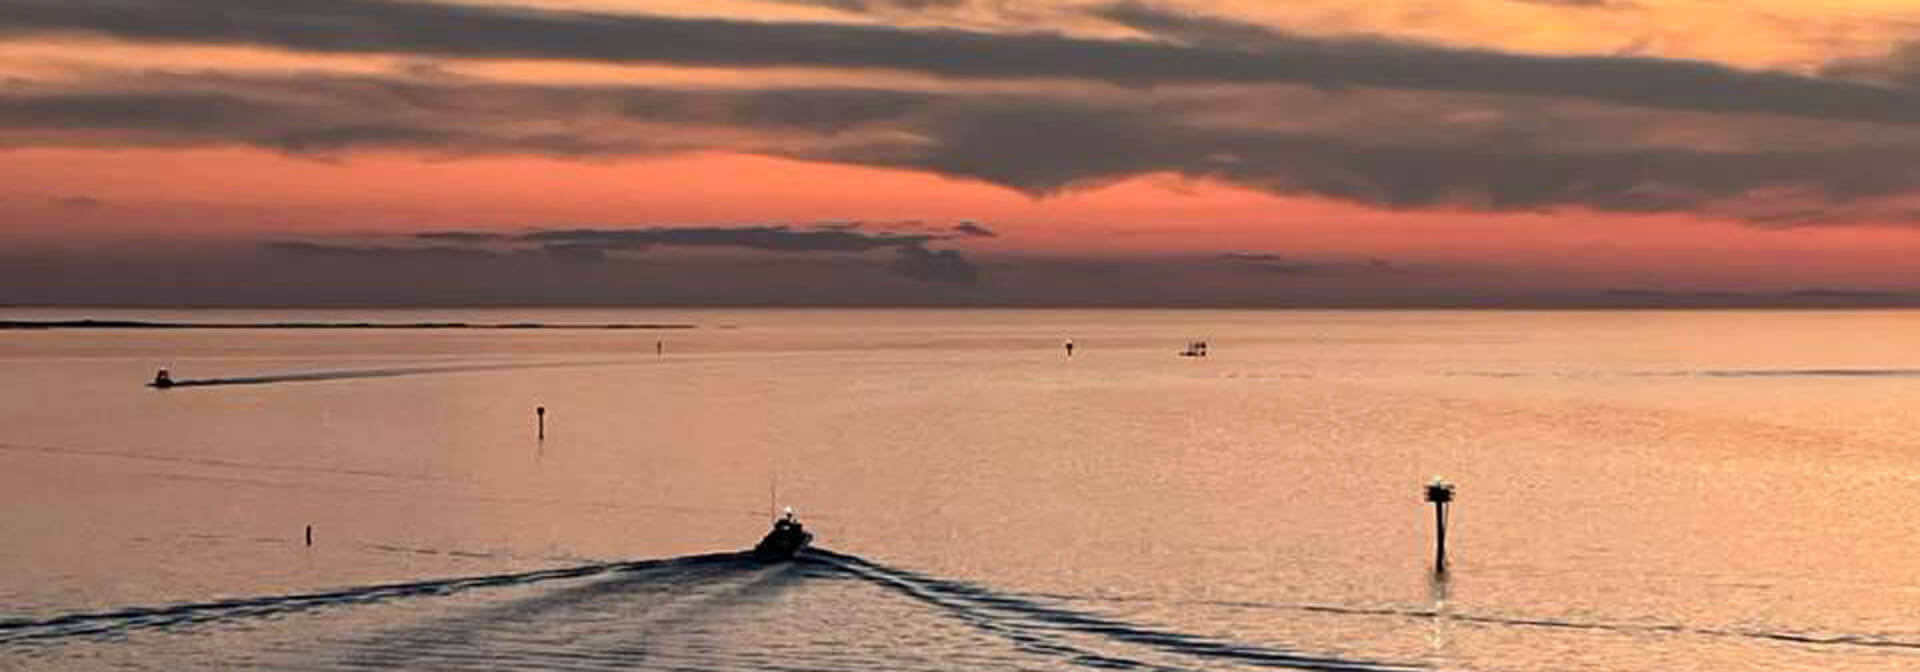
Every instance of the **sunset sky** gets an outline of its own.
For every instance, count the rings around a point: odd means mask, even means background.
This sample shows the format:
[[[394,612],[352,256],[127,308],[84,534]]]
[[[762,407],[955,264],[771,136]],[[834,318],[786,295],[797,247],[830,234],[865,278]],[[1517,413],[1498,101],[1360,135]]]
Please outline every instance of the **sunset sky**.
[[[172,305],[548,304],[1486,306],[1920,304],[1920,7],[1908,0],[1380,0],[1032,1],[990,0],[6,0],[0,3],[0,303]]]

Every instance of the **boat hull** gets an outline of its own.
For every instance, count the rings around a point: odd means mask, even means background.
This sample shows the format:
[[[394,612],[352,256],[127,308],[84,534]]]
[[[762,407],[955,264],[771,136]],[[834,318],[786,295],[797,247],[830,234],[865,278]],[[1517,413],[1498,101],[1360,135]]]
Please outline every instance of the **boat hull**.
[[[779,562],[790,561],[809,545],[813,538],[812,534],[796,527],[792,528],[775,529],[759,542],[752,551],[752,558],[762,562]]]

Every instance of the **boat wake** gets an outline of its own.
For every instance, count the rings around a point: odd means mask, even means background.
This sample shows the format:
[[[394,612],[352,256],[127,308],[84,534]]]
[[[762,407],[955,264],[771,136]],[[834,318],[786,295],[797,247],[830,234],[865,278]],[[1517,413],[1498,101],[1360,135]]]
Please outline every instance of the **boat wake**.
[[[1685,375],[1714,378],[1895,378],[1920,377],[1920,369],[1896,368],[1807,368],[1805,369],[1756,369],[1734,370],[1707,370],[1691,372]]]
[[[433,374],[559,368],[590,367],[629,364],[644,360],[623,361],[512,363],[399,367],[309,372],[234,377],[173,380],[164,385],[149,383],[148,386],[169,389],[197,387],[270,384],[293,382],[311,382],[394,377]]]
[[[0,620],[0,657],[60,661],[83,651],[87,660],[119,657],[128,669],[200,668],[302,670],[420,669],[799,669],[892,670],[923,669],[1279,669],[1318,672],[1388,672],[1425,666],[1305,652],[1277,644],[1245,642],[1124,620],[1076,605],[1158,599],[1006,593],[964,581],[936,577],[825,549],[811,547],[790,562],[762,563],[743,551],[667,559],[589,564],[557,569],[354,587],[329,591],[66,614],[46,618]],[[1460,613],[1440,609],[1194,600],[1172,606],[1391,620],[1378,628],[1432,620],[1472,627],[1545,629],[1638,637],[1645,635],[1738,638],[1796,646],[1918,650],[1920,643],[1889,635],[1800,632]]]
[[[1235,643],[1121,622],[1083,612],[1042,604],[1026,597],[999,593],[965,582],[932,578],[915,572],[887,567],[858,557],[820,549],[810,553],[811,558],[838,568],[852,576],[896,591],[945,611],[973,626],[1008,639],[1023,650],[1038,654],[1064,656],[1083,666],[1122,668],[1164,668],[1168,665],[1120,657],[1112,651],[1087,650],[1073,645],[1073,638],[1055,635],[1082,636],[1192,658],[1215,665],[1226,663],[1271,668],[1335,672],[1378,672],[1411,669],[1400,665],[1312,656],[1278,649]]]
[[[367,604],[416,597],[443,596],[480,588],[493,588],[661,568],[684,567],[741,561],[740,553],[723,553],[658,560],[606,563],[537,571],[403,583],[379,584],[321,592],[179,604],[154,607],[136,607],[100,612],[66,614],[49,618],[0,620],[0,646],[16,643],[115,634],[144,629],[164,629],[230,619],[272,616],[320,608]]]
[[[1445,376],[1502,379],[1544,378],[1565,379],[1597,379],[1611,377],[1646,379],[1676,378],[1741,379],[1803,378],[1832,378],[1839,379],[1862,378],[1909,378],[1920,377],[1920,368],[1839,368],[1817,367],[1813,368],[1750,369],[1711,369],[1601,372],[1595,371],[1448,371]]]
[[[1176,602],[1196,607],[1366,617],[1382,617],[1411,620],[1443,619],[1450,623],[1510,628],[1532,628],[1600,632],[1625,635],[1661,634],[1725,638],[1738,638],[1813,645],[1920,650],[1920,641],[1887,634],[1867,634],[1712,627],[1671,623],[1576,620],[1560,618],[1468,613],[1447,609],[1429,608],[1359,607],[1325,604],[1291,604],[1222,600],[1201,600]],[[1034,597],[1067,602],[1117,602],[1146,601],[1148,598],[1096,597],[1037,593]]]
[[[283,655],[260,666],[276,669],[449,669],[486,661],[513,661],[503,667],[538,669],[720,668],[871,669],[1210,669],[1238,667],[1336,672],[1385,672],[1409,667],[1310,655],[1138,625],[888,566],[848,554],[814,548],[787,563],[760,563],[748,553],[722,553],[661,560],[594,564],[553,570],[358,587],[333,591],[71,614],[35,620],[0,621],[0,654],[10,649],[53,658],[73,646],[137,647],[155,641],[141,633],[188,638],[218,627],[223,647],[233,646],[233,632],[254,632],[253,622],[356,605],[322,617],[337,626],[300,626],[301,639],[259,647]],[[206,659],[208,647],[198,646],[190,661],[171,661],[149,649],[128,657],[137,669],[182,666],[250,667],[259,657]],[[500,589],[501,600],[479,591],[457,600],[412,600],[486,589]]]

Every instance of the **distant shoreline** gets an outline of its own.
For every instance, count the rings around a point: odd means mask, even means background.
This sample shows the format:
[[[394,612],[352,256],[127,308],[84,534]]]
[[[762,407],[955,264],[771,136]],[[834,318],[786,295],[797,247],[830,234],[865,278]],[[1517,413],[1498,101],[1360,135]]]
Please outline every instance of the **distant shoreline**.
[[[489,329],[508,330],[512,329],[601,330],[665,330],[694,329],[697,325],[651,323],[617,324],[480,323],[448,322],[381,323],[375,322],[271,322],[249,323],[219,322],[169,322],[126,320],[79,319],[75,320],[0,320],[0,330],[107,329],[311,329],[372,330],[383,329],[404,330]]]
[[[75,312],[299,312],[313,313],[439,311],[503,312],[508,311],[744,310],[797,312],[820,311],[1140,311],[1376,312],[1544,312],[1641,311],[1735,311],[1920,310],[1920,292],[1910,297],[1881,300],[1868,299],[1782,300],[1739,302],[1679,301],[1668,303],[1624,300],[1608,301],[1526,302],[1507,304],[1467,302],[1399,303],[1175,303],[1155,304],[1079,303],[830,304],[715,303],[711,304],[540,304],[404,304],[369,306],[303,305],[192,305],[0,304],[0,311]],[[549,325],[553,328],[612,328],[684,329],[699,328],[692,324],[642,324],[628,325]],[[452,323],[472,328],[498,328],[510,325]],[[84,319],[59,322],[103,322],[120,320]],[[0,320],[0,324],[11,322],[38,322],[34,320]]]

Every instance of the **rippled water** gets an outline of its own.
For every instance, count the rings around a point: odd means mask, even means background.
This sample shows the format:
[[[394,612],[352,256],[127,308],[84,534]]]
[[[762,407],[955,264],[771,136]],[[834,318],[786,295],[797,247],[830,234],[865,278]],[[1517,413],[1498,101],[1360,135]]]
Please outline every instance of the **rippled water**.
[[[693,323],[694,330],[0,330],[0,669],[979,669],[1160,668],[1540,670],[1912,669],[1920,664],[1919,474],[1912,400],[1920,390],[1920,312],[782,311],[13,311],[0,319],[102,318],[220,322],[360,321],[590,324]],[[762,566],[736,554],[763,534],[771,489],[818,533],[821,550],[794,564]],[[1446,580],[1431,575],[1433,521],[1418,487],[1436,473],[1458,482]],[[160,365],[199,385],[161,391],[142,387]],[[1210,358],[1173,356],[1192,339],[1209,340]],[[535,439],[534,406],[548,408],[546,440]]]

